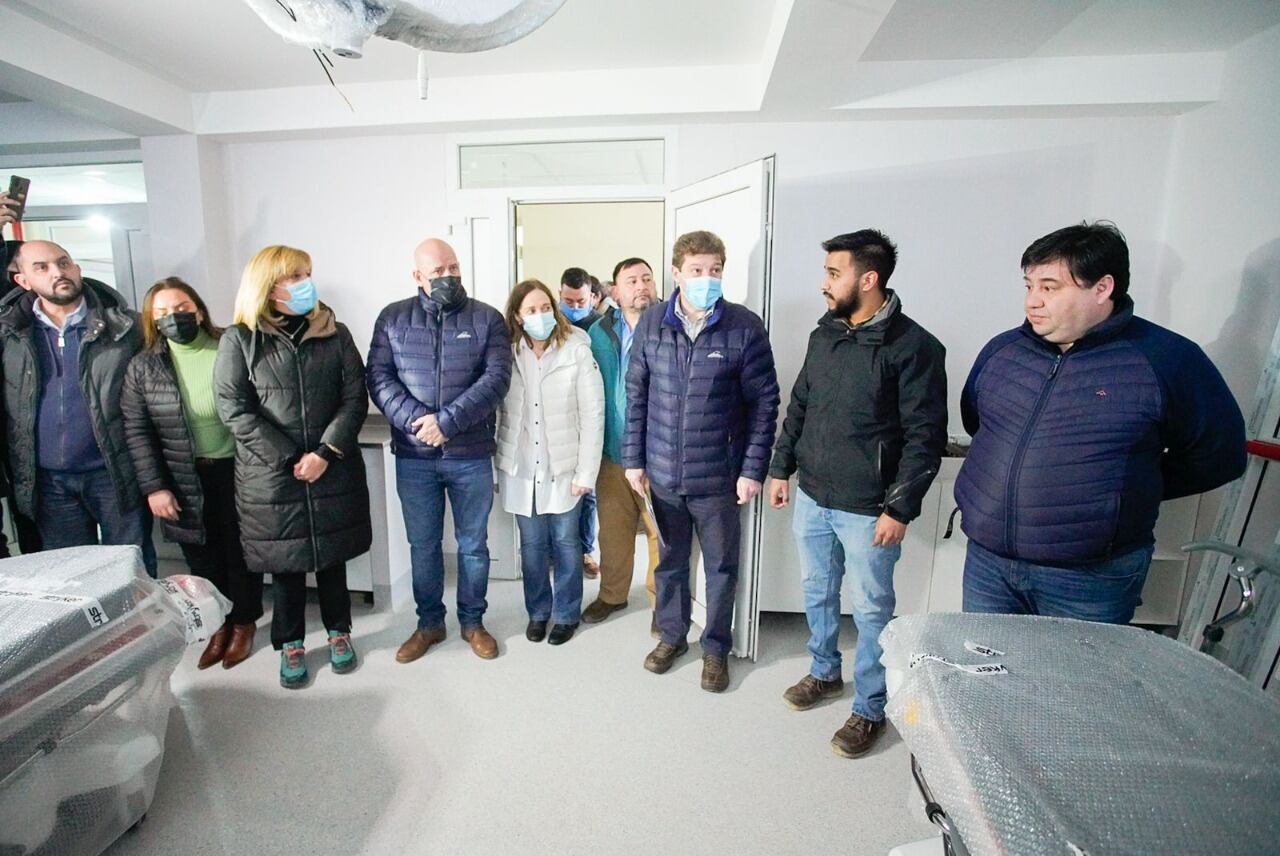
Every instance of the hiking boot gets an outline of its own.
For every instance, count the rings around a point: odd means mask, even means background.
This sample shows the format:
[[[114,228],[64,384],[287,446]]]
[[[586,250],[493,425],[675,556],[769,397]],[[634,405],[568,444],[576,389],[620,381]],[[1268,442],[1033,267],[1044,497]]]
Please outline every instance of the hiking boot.
[[[645,658],[644,665],[645,669],[657,674],[662,674],[668,671],[677,657],[687,653],[688,649],[687,641],[683,640],[677,645],[672,645],[661,640],[654,650]]]
[[[221,661],[224,657],[231,633],[230,624],[225,623],[209,637],[207,644],[198,661],[197,668],[201,670],[207,669]]]
[[[614,612],[625,609],[627,605],[626,602],[619,604],[611,604],[599,599],[597,599],[584,609],[581,616],[581,620],[586,623],[598,623],[602,621]]]
[[[332,669],[335,674],[346,674],[354,670],[358,664],[357,654],[351,642],[350,632],[341,632],[330,630],[328,634],[330,661]]]
[[[446,637],[445,626],[441,626],[427,629],[417,628],[399,648],[395,656],[396,661],[403,664],[412,662],[426,654],[431,646],[443,641]]]
[[[280,680],[282,687],[290,689],[301,688],[307,683],[308,675],[305,659],[305,650],[302,640],[285,643],[281,651]]]
[[[570,640],[573,636],[579,624],[575,622],[570,624],[556,624],[552,626],[547,642],[552,645],[560,645]]]
[[[876,739],[884,728],[884,720],[872,721],[854,713],[832,737],[831,746],[834,753],[845,758],[856,758],[866,754],[872,747]]]
[[[727,658],[708,654],[704,654],[703,659],[703,669],[701,679],[701,688],[707,692],[719,693],[728,688],[730,679]]]
[[[588,579],[596,579],[599,574],[599,565],[590,554],[584,554],[583,561],[583,568],[584,576]]]
[[[537,643],[542,641],[546,638],[548,623],[546,620],[530,620],[526,629],[526,637],[529,641]]]
[[[839,697],[843,691],[843,680],[839,677],[830,681],[821,680],[811,675],[806,675],[797,683],[784,692],[783,699],[787,706],[794,710],[806,710],[812,707],[822,700]]]
[[[499,652],[497,642],[488,631],[481,625],[462,628],[461,633],[463,640],[468,642],[472,650],[478,657],[488,660],[496,658]]]

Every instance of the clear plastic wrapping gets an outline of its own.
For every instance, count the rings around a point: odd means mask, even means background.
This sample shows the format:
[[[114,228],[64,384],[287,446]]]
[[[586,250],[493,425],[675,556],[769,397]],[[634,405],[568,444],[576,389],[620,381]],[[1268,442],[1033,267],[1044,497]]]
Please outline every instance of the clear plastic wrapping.
[[[168,681],[186,646],[220,626],[227,603],[204,579],[178,576],[158,583],[146,576],[138,549],[131,547],[88,547],[52,551],[0,561],[0,855],[95,856],[144,816],[152,798],[163,756],[165,733],[172,701]]]
[[[890,690],[887,714],[919,762],[926,781],[972,854],[1011,854],[1015,856],[1168,853],[1258,854],[1280,852],[1280,704],[1216,661],[1169,638],[1135,628],[1040,617],[961,614],[903,616],[890,623],[881,637]]]

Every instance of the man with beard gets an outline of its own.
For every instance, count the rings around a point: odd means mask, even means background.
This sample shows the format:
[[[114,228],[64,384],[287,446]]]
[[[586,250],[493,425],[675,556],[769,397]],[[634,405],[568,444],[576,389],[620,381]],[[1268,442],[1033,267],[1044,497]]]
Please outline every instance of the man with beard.
[[[490,565],[486,531],[494,496],[493,457],[495,450],[496,411],[510,384],[513,353],[502,313],[467,294],[456,253],[448,243],[434,238],[423,241],[414,252],[415,295],[386,306],[375,322],[365,373],[371,399],[386,417],[391,429],[397,486],[410,546],[413,591],[417,607],[417,628],[395,653],[397,663],[412,663],[446,637],[442,543],[446,495],[451,508],[458,547],[457,605],[460,634],[479,658],[497,658],[499,645],[483,625]]]
[[[141,337],[136,315],[117,292],[99,281],[86,278],[64,248],[48,241],[27,241],[17,249],[15,281],[20,288],[0,299],[0,326],[8,450],[18,511],[37,520],[45,549],[87,545],[101,543],[144,546],[146,526],[139,490],[125,442],[120,393],[127,364],[140,349]],[[154,574],[154,559],[148,556],[148,570]]]
[[[943,345],[903,313],[898,295],[886,287],[896,264],[896,248],[881,232],[869,229],[834,237],[821,245],[827,252],[822,290],[829,309],[810,336],[805,360],[796,381],[770,469],[769,498],[773,508],[783,508],[791,497],[789,477],[799,471],[793,527],[800,555],[812,660],[810,673],[784,692],[785,703],[800,711],[843,692],[838,634],[842,577],[849,576],[853,617],[858,631],[853,670],[855,685],[852,714],[830,741],[834,752],[845,758],[866,754],[883,728],[886,687],[879,635],[894,613],[893,571],[908,524],[919,515],[923,497],[937,473],[946,439],[947,403]]]
[[[592,350],[604,380],[606,414],[603,457],[596,487],[600,525],[600,588],[598,598],[583,610],[582,621],[596,624],[626,606],[632,579],[637,525],[642,522],[648,537],[649,564],[646,584],[651,610],[655,604],[654,572],[659,558],[656,528],[645,510],[642,498],[632,490],[625,478],[621,455],[627,408],[626,376],[636,327],[642,314],[657,300],[652,269],[645,260],[633,257],[620,261],[614,270],[615,294],[621,308],[608,310],[589,330]]]

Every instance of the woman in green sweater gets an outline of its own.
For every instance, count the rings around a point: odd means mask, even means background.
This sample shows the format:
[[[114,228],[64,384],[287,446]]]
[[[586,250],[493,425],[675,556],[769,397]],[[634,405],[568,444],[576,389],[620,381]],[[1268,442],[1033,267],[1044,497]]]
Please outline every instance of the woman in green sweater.
[[[192,287],[175,276],[153,284],[144,298],[141,311],[144,348],[130,363],[122,394],[126,437],[140,487],[154,515],[161,520],[166,539],[179,544],[193,573],[208,579],[234,604],[225,624],[212,635],[197,665],[203,670],[220,661],[228,669],[246,659],[252,650],[257,618],[262,617],[263,576],[247,571],[235,502],[234,469],[235,439],[217,415],[213,384],[214,364],[221,330],[212,324],[205,303]]]

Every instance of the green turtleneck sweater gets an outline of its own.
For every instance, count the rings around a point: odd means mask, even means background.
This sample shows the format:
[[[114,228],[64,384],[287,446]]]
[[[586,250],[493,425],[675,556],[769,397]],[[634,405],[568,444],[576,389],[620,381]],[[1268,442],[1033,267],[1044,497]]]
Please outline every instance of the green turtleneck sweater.
[[[234,456],[235,446],[234,438],[217,415],[213,385],[214,366],[218,344],[202,329],[197,338],[189,344],[184,345],[169,341],[168,346],[178,379],[184,411],[193,439],[195,456],[199,458],[228,458]]]

